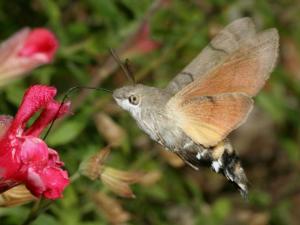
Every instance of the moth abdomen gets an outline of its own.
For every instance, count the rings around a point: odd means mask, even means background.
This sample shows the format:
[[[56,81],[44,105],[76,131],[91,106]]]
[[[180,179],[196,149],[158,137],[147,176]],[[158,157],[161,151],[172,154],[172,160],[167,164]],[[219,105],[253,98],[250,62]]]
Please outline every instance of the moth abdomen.
[[[217,146],[209,148],[199,145],[195,143],[183,146],[190,147],[180,149],[176,154],[180,157],[189,165],[193,168],[197,170],[204,166],[210,167],[214,172],[223,174],[225,177],[237,187],[243,197],[246,198],[248,193],[247,183],[248,183],[246,175],[241,165],[241,162],[238,156],[227,139],[223,140],[225,141],[220,142]]]
[[[248,192],[248,181],[245,173],[243,168],[242,168],[240,159],[235,154],[234,152],[234,155],[226,155],[226,152],[224,156],[225,157],[227,157],[227,161],[224,165],[224,167],[223,171],[225,176],[237,186],[241,194],[244,198],[247,198]]]
[[[237,187],[241,194],[244,198],[247,198],[248,190],[248,186],[247,188],[248,181],[240,160],[240,159],[236,153],[232,148],[228,140],[224,147],[223,151],[216,160],[216,157],[212,162],[211,166],[214,171],[218,173],[221,173],[230,181]]]

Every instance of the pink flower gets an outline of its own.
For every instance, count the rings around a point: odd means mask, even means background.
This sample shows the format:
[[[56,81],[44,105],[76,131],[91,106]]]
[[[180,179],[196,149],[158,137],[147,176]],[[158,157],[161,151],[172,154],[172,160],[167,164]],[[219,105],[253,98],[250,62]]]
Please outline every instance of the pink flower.
[[[59,158],[58,153],[54,150],[48,147],[46,143],[39,137],[45,127],[57,116],[61,116],[69,112],[70,103],[66,103],[62,105],[53,99],[56,94],[56,89],[52,87],[40,85],[36,85],[29,88],[24,95],[22,102],[14,119],[8,116],[0,116],[0,193],[1,193],[19,184],[24,183],[31,193],[37,197],[44,196],[45,198],[54,199],[61,197],[64,189],[69,183],[68,173],[60,168],[64,165]],[[29,128],[26,128],[26,124],[31,117],[41,109],[41,114]]]
[[[42,28],[38,28],[34,29],[29,32],[27,37],[22,48],[18,53],[20,57],[30,57],[40,61],[40,62],[47,63],[51,62],[57,49],[58,45],[58,43],[54,35],[49,30]]]
[[[41,65],[46,64],[51,62],[57,50],[58,46],[58,42],[56,38],[53,33],[48,30],[44,28],[38,28],[34,29],[24,28],[5,41],[0,45],[0,84],[2,85],[16,78],[29,72],[35,68]]]
[[[133,38],[130,44],[128,49],[125,52],[124,57],[127,58],[128,58],[142,54],[146,54],[151,52],[155,50],[161,46],[161,44],[156,41],[153,40],[150,36],[150,30],[149,23],[147,22],[145,22],[140,28],[137,32],[135,36]]]
[[[141,28],[138,33],[134,41],[135,45],[133,46],[140,51],[144,53],[147,53],[152,51],[158,48],[160,45],[159,43],[150,38],[150,28],[148,23],[145,23]]]

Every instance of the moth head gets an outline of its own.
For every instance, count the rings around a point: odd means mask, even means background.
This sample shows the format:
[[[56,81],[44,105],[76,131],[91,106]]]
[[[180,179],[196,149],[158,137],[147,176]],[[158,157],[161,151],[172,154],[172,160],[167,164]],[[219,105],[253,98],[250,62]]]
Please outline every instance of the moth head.
[[[121,87],[123,88],[116,89],[113,93],[113,97],[119,106],[120,106],[124,109],[130,112],[134,112],[139,110],[141,107],[144,95],[144,87],[146,86],[139,84],[135,84],[137,85],[132,85]]]
[[[117,89],[113,92],[113,97],[119,106],[126,110],[130,112],[135,119],[141,119],[140,116],[142,111],[153,112],[157,112],[163,110],[165,105],[167,101],[170,97],[169,93],[168,93],[161,89],[140,84],[136,84],[134,85],[124,86],[124,87]]]

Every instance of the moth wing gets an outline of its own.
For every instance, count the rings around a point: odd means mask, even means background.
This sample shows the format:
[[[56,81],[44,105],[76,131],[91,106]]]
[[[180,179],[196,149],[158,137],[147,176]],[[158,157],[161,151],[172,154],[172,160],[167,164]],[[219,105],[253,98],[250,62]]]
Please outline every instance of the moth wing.
[[[216,146],[221,141],[233,130],[242,124],[246,119],[250,111],[251,111],[253,102],[251,98],[242,93],[229,93],[213,96],[201,96],[186,100],[182,98],[171,98],[167,104],[167,113],[170,118],[176,118],[175,122],[193,141],[206,147]]]
[[[200,77],[196,80],[185,87],[174,96],[179,95],[186,99],[187,99],[197,96],[209,96],[224,93],[239,92],[244,93],[250,96],[255,96],[265,83],[273,69],[276,63],[278,54],[279,38],[277,30],[273,28],[260,33],[252,39],[249,39],[237,50],[220,65],[218,66],[212,71],[207,74]]]
[[[228,25],[215,36],[211,41],[192,62],[188,65],[170,82],[166,88],[167,91],[173,94],[177,93],[180,90],[185,86],[203,75],[207,74],[207,73],[220,64],[224,62],[226,58],[238,49],[239,49],[244,41],[252,38],[256,35],[255,26],[252,19],[245,17],[234,21]]]

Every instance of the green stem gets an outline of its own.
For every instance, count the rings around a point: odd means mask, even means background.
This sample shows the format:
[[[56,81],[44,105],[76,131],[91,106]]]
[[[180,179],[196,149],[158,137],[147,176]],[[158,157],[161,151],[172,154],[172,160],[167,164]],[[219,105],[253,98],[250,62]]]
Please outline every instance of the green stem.
[[[46,199],[41,199],[36,202],[27,218],[22,224],[23,225],[28,225],[32,223],[41,213],[48,209],[52,202],[54,202],[54,201]]]
[[[81,175],[77,170],[70,178],[71,183],[72,183],[78,179],[79,177],[80,179],[80,175]]]

